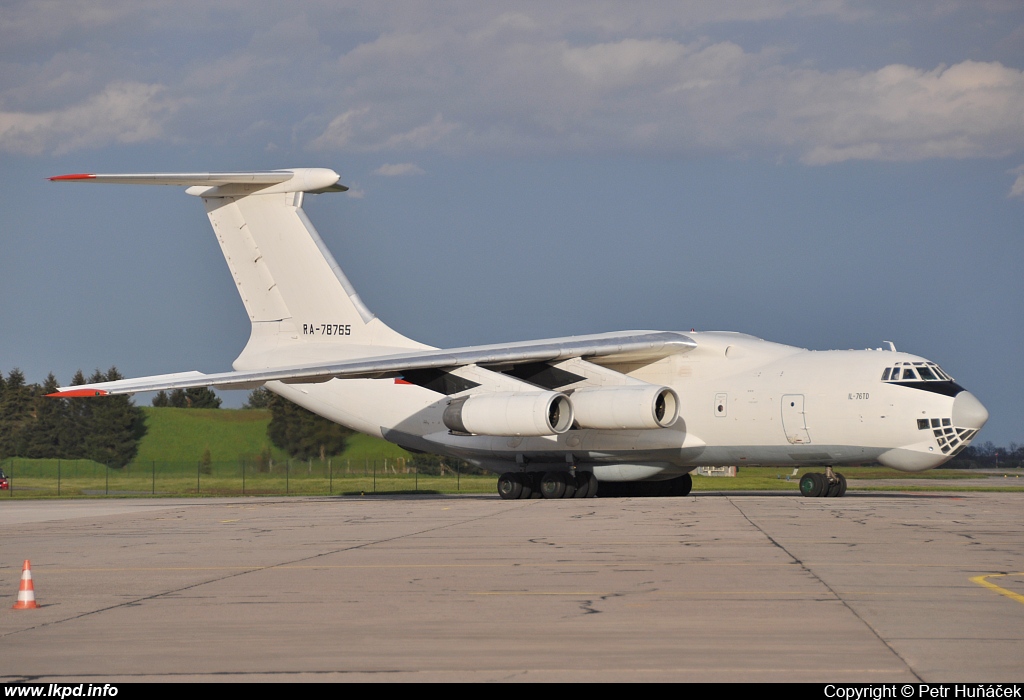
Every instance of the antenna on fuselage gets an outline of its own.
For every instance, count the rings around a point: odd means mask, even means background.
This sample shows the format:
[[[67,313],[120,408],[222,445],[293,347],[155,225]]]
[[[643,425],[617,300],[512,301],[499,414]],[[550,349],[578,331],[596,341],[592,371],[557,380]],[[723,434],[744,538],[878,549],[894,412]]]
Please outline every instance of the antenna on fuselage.
[[[885,340],[887,341],[882,341],[889,346],[889,350],[893,352],[897,352],[895,345],[893,341]]]

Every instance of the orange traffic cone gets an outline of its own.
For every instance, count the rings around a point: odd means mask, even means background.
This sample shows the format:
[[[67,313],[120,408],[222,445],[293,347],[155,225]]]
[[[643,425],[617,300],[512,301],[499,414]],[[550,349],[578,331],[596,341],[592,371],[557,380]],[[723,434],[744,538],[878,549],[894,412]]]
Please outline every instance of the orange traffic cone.
[[[17,602],[14,604],[13,609],[34,609],[40,607],[36,602],[29,560],[25,560],[23,566],[23,570],[21,578]]]

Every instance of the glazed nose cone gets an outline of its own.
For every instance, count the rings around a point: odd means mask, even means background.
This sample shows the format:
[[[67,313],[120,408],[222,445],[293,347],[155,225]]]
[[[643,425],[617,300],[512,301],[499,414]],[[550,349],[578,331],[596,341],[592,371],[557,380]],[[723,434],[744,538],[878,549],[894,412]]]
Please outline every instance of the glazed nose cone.
[[[967,391],[961,391],[954,399],[952,411],[952,424],[957,427],[978,430],[986,423],[989,417],[988,411],[974,395]]]

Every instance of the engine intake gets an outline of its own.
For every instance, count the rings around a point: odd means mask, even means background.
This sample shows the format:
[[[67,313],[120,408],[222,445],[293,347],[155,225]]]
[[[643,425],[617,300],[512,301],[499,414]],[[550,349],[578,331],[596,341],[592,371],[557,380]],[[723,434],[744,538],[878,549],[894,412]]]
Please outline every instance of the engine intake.
[[[573,424],[573,407],[566,395],[555,392],[509,392],[473,396],[455,399],[450,402],[443,413],[443,424],[452,431],[482,435],[507,436],[542,436],[565,433]]]
[[[604,429],[652,429],[670,427],[678,418],[679,400],[675,391],[669,387],[646,385],[580,389],[572,393],[571,398],[576,422],[581,428]]]

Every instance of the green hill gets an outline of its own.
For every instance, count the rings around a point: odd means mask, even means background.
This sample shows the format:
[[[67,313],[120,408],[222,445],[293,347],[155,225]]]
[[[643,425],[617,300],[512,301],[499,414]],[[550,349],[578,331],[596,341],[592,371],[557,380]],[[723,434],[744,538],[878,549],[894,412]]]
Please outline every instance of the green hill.
[[[208,449],[211,461],[237,463],[242,456],[255,456],[268,449],[274,461],[279,462],[286,460],[288,455],[271,444],[266,431],[271,417],[268,410],[154,408],[143,407],[146,417],[147,433],[141,442],[134,464],[148,464],[154,462],[196,463]],[[404,450],[383,440],[355,433],[349,440],[345,453],[333,457],[347,458],[354,464],[369,459],[393,459],[410,456]]]

